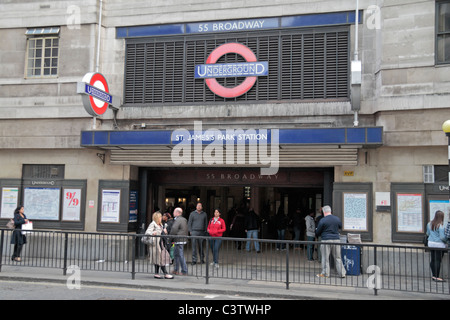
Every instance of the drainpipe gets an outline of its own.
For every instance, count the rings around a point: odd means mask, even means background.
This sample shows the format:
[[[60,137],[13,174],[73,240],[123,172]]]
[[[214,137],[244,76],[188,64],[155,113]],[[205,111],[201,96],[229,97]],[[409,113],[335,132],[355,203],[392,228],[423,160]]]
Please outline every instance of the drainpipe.
[[[98,31],[97,48],[95,64],[95,72],[99,72],[100,49],[101,47],[101,30],[102,16],[102,12],[103,0],[100,0],[99,12],[98,23]],[[96,130],[96,117],[93,117],[93,130]]]
[[[354,112],[354,120],[353,124],[355,128],[359,125],[358,114],[359,109],[360,111],[361,93],[361,87],[362,67],[360,59],[359,61],[358,51],[359,29],[359,0],[356,0],[355,23],[355,41],[354,58],[351,64],[351,107]]]
[[[103,0],[100,0],[99,14],[98,21],[98,31],[97,48],[95,70],[97,72],[99,72],[99,63],[100,57],[101,39],[101,35],[102,17],[102,12]]]

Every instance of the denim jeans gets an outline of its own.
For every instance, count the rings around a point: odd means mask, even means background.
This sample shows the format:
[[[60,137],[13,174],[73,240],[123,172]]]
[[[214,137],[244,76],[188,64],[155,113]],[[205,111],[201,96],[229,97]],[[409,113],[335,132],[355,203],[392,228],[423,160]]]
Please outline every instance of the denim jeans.
[[[248,230],[247,233],[247,239],[258,239],[258,230]],[[254,242],[256,252],[257,251],[260,251],[259,242],[257,241]],[[251,241],[247,241],[246,248],[247,251],[250,251],[250,245]]]
[[[178,272],[179,271],[179,267],[181,268],[181,272],[187,274],[188,271],[184,255],[184,244],[175,244],[174,255],[174,271]]]
[[[213,262],[216,264],[218,264],[219,256],[219,250],[221,245],[222,239],[218,237],[211,237],[209,241],[210,241],[210,245],[213,255]]]
[[[300,239],[300,235],[301,231],[299,227],[295,226],[294,227],[294,240],[299,241]],[[298,244],[296,244],[295,247],[296,248],[300,247],[300,245]]]
[[[277,229],[277,232],[278,236],[277,240],[285,240],[285,229]],[[284,243],[277,243],[276,248],[279,249],[284,249],[286,248],[286,244]]]
[[[313,260],[314,248],[314,244],[310,243],[309,243],[307,245],[307,256],[308,260]],[[307,236],[307,241],[314,241],[315,239],[315,237],[309,236]]]

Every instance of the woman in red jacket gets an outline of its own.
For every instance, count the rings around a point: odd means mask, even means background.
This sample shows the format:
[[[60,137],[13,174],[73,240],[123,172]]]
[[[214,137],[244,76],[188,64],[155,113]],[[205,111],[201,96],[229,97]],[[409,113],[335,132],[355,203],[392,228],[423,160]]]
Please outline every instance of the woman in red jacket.
[[[210,240],[210,246],[213,253],[213,262],[211,263],[215,268],[219,268],[218,260],[219,254],[219,250],[221,245],[222,239],[220,239],[225,231],[226,231],[226,227],[225,222],[222,218],[220,218],[221,213],[219,209],[216,209],[214,213],[214,217],[210,220],[208,226],[207,231],[212,238]]]

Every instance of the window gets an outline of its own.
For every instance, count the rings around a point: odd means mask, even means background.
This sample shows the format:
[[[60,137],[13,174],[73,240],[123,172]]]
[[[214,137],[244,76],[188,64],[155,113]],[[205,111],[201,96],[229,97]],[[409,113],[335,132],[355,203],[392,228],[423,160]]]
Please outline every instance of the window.
[[[423,177],[424,183],[433,183],[435,182],[434,171],[434,166],[432,165],[424,165],[423,168]]]
[[[450,63],[450,1],[442,1],[437,3],[436,8],[436,55],[436,60],[437,64]]]
[[[255,101],[283,101],[325,99],[349,101],[349,27],[336,27],[335,28],[293,29],[279,31],[253,32],[235,34],[211,35],[158,38],[128,39],[126,45],[126,57],[124,101],[126,105],[144,105],[172,103],[201,103]],[[195,65],[204,64],[211,51],[226,42],[239,42],[249,47],[256,55],[259,61],[268,61],[270,74],[266,77],[259,77],[256,84],[245,94],[236,98],[223,98],[215,95],[207,88],[204,79],[194,79]],[[233,87],[243,82],[243,78],[223,78],[217,80],[222,86]],[[226,54],[219,59],[218,63],[244,62],[243,58],[236,54]]]
[[[27,37],[27,52],[26,75],[27,78],[42,77],[53,77],[57,76],[58,70],[59,44],[59,28],[38,28],[36,29],[28,29],[26,33]]]

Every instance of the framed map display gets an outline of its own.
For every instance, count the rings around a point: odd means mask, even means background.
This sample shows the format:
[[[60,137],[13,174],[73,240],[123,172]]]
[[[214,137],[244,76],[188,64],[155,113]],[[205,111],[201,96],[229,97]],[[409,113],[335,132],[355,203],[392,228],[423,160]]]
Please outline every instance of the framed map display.
[[[60,202],[60,188],[49,188],[29,187],[25,187],[24,190],[24,212],[28,219],[33,220],[59,220]]]
[[[402,232],[423,233],[423,221],[424,219],[422,194],[410,193],[396,193],[397,203],[397,231]]]

